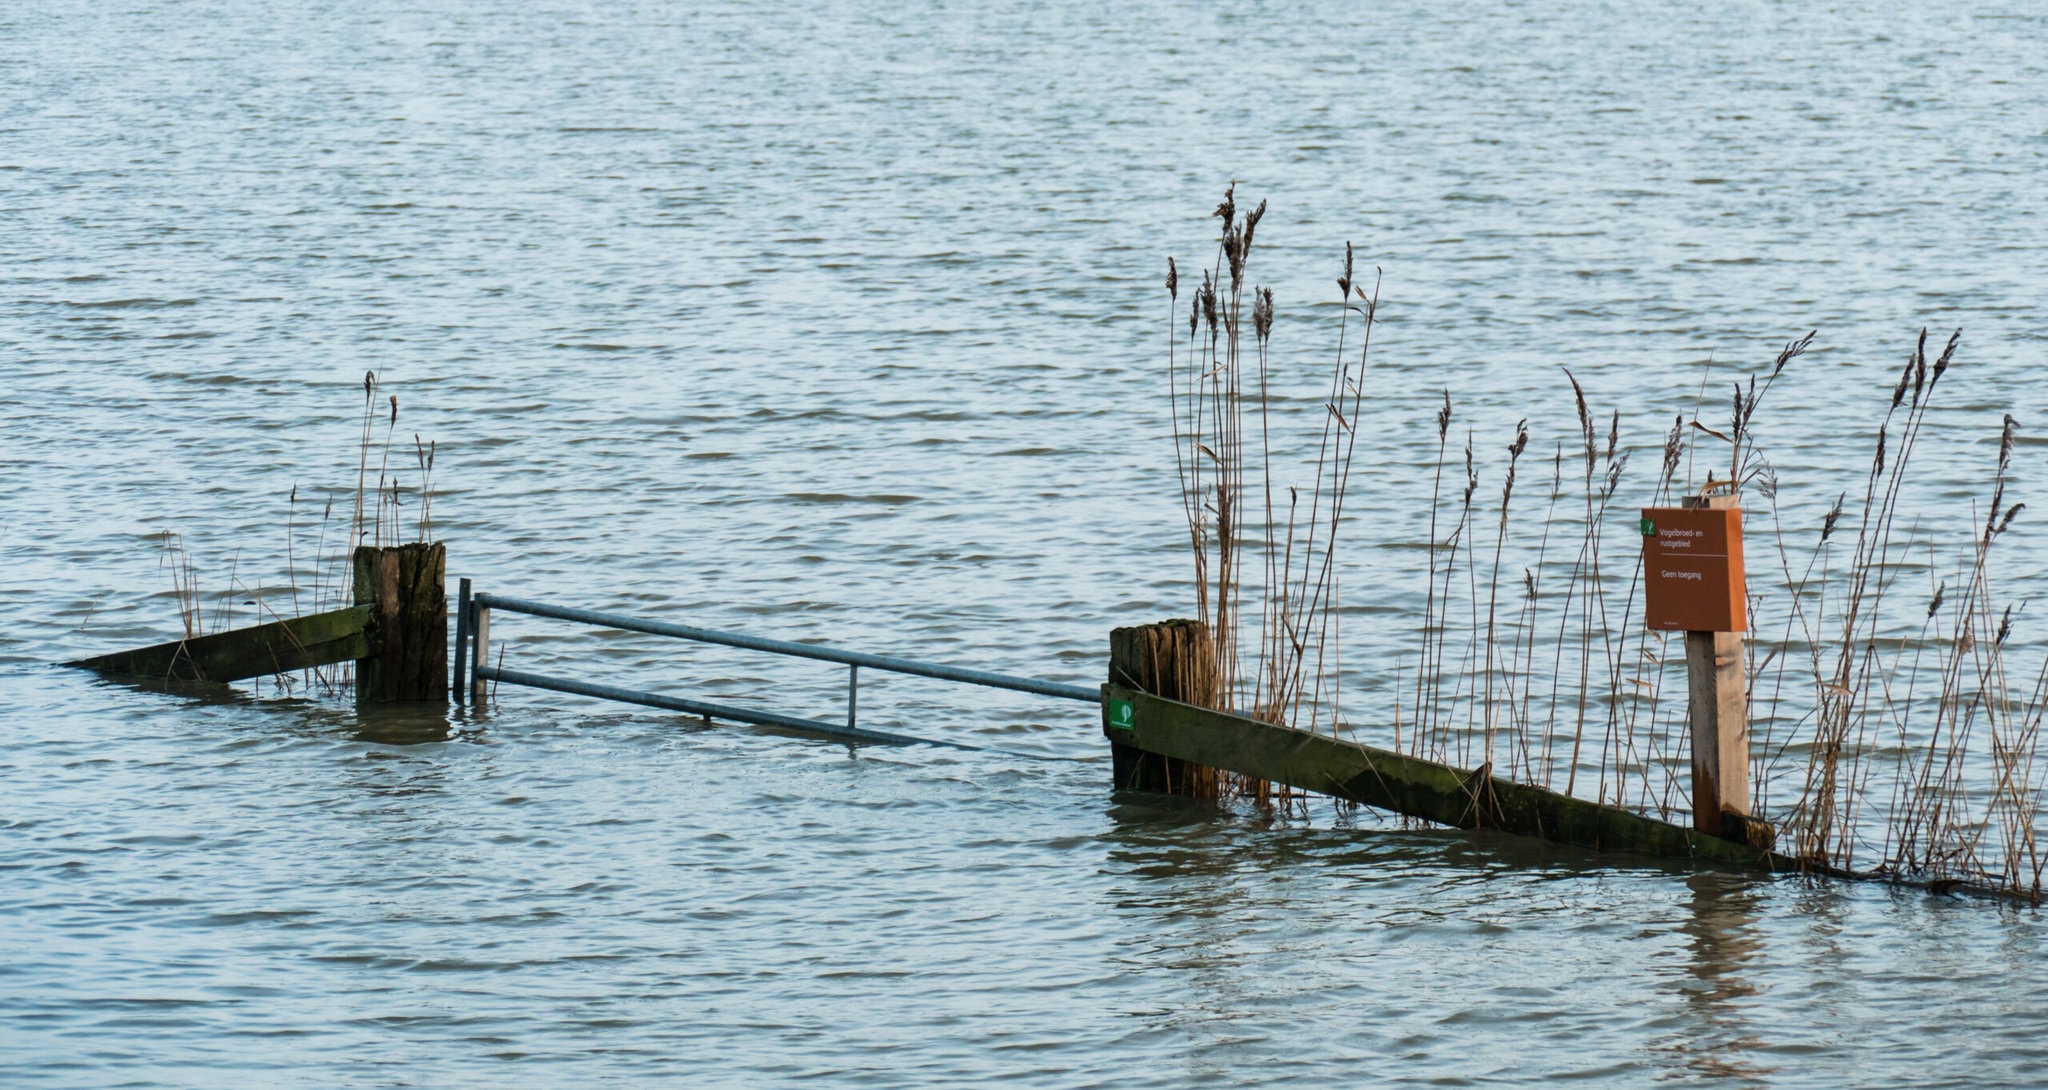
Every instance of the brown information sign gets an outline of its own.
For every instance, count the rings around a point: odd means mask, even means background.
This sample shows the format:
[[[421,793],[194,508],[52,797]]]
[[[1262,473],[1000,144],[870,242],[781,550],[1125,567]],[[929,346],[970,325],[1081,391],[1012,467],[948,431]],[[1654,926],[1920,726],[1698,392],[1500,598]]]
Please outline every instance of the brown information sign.
[[[1642,510],[1647,627],[1660,630],[1739,632],[1746,628],[1745,590],[1740,509],[1730,508],[1648,508]]]

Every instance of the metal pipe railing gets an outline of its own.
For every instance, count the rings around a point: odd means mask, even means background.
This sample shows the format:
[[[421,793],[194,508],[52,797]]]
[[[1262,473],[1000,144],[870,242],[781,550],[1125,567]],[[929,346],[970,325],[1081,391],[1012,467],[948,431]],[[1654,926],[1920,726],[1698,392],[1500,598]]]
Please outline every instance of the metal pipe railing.
[[[459,583],[459,594],[456,630],[456,641],[453,657],[452,694],[457,705],[468,704],[466,669],[471,635],[470,627],[473,616],[472,603],[472,581],[468,578],[462,578]]]
[[[888,744],[929,744],[969,750],[982,748],[961,743],[938,741],[841,725],[607,685],[556,678],[493,666],[476,666],[475,675],[481,681],[501,681],[517,685],[678,711],[703,717],[750,723],[807,732],[849,741]]]
[[[475,593],[471,599],[473,608],[511,612],[792,656],[983,686],[1095,703],[1101,702],[1099,689],[998,674],[991,672],[852,651],[820,645],[796,643],[608,613],[554,605],[485,593]],[[479,646],[485,646],[487,628],[480,623],[477,628]],[[475,671],[479,680],[485,679],[486,670],[480,667]]]

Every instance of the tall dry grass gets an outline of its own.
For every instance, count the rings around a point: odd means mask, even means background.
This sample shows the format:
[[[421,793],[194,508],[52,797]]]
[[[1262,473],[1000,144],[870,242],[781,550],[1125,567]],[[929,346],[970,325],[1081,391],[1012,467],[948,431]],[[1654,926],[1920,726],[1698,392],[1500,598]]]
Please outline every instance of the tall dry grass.
[[[1378,295],[1355,282],[1349,249],[1339,287],[1344,301],[1323,404],[1313,474],[1298,485],[1278,478],[1274,463],[1270,345],[1276,308],[1273,293],[1246,280],[1265,203],[1240,215],[1233,185],[1212,215],[1221,222],[1216,248],[1188,305],[1186,346],[1169,323],[1168,383],[1180,496],[1193,560],[1196,609],[1214,635],[1215,668],[1223,701],[1257,718],[1334,731],[1340,704],[1335,683],[1342,652],[1335,621],[1341,604],[1336,550],[1350,489]],[[1179,269],[1169,258],[1166,286],[1177,310]],[[1247,462],[1258,469],[1255,491],[1247,485]],[[1253,339],[1242,339],[1248,316]]]
[[[283,587],[250,586],[241,576],[240,549],[233,550],[220,591],[208,592],[181,533],[166,530],[152,536],[157,543],[160,567],[168,572],[184,639],[193,639],[237,626],[237,606],[254,606],[252,623],[263,623],[345,608],[353,604],[352,551],[358,543],[382,547],[432,539],[433,478],[438,443],[413,435],[411,474],[401,448],[397,466],[392,462],[398,406],[397,395],[387,392],[380,403],[381,380],[372,370],[363,379],[364,403],[359,423],[358,476],[352,495],[353,507],[344,521],[336,517],[336,498],[349,499],[349,491],[331,491],[323,503],[310,560],[303,564],[299,552],[299,486],[295,483],[288,494],[284,522]],[[271,678],[276,691],[339,694],[353,684],[353,664],[344,663]],[[379,470],[373,486],[368,471],[373,459]]]
[[[1918,881],[1970,883],[2041,895],[2039,734],[2048,710],[2048,660],[2013,674],[2007,650],[2024,606],[1997,598],[1992,568],[1998,542],[2024,508],[2008,497],[2017,423],[2006,416],[1982,497],[1968,509],[1910,506],[1914,457],[1925,443],[1971,441],[1928,428],[1929,409],[1957,362],[1959,334],[1930,360],[1924,333],[1895,380],[1872,392],[1875,447],[1861,489],[1783,479],[1770,458],[1767,405],[1816,342],[1812,332],[1788,341],[1712,411],[1705,375],[1693,411],[1654,425],[1655,476],[1633,475],[1629,421],[1567,370],[1559,374],[1556,399],[1495,436],[1455,428],[1463,413],[1448,389],[1430,415],[1434,444],[1419,621],[1380,743],[1421,757],[1494,773],[1677,822],[1691,813],[1684,640],[1644,627],[1638,507],[1676,506],[1682,495],[1733,492],[1747,508],[1752,795],[1757,812],[1786,832],[1780,847],[1815,863]],[[1357,443],[1378,293],[1354,282],[1354,256],[1347,245],[1332,360],[1309,480],[1285,482],[1275,464],[1272,341],[1276,306],[1269,290],[1246,284],[1254,234],[1266,205],[1240,217],[1232,187],[1214,213],[1221,224],[1215,251],[1186,310],[1186,338],[1169,322],[1169,401],[1198,609],[1215,633],[1216,670],[1230,706],[1258,718],[1331,733],[1352,727],[1341,714],[1338,550]],[[1817,525],[1787,524],[1782,499],[1832,494]],[[1926,597],[1909,596],[1899,582],[1909,571],[1939,573]],[[1178,314],[1178,264],[1169,260],[1167,287]],[[1239,336],[1248,309],[1254,339]]]

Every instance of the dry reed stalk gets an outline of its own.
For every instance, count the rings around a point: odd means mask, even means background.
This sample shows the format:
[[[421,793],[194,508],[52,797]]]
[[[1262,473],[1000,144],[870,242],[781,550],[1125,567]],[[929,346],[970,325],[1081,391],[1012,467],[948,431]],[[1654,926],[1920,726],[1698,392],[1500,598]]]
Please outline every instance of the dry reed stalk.
[[[1462,549],[1465,556],[1467,631],[1471,638],[1466,643],[1455,678],[1453,696],[1454,702],[1463,694],[1468,683],[1473,682],[1478,656],[1478,598],[1475,562],[1477,551],[1473,546]],[[1461,498],[1460,521],[1454,535],[1461,546],[1466,543],[1467,534],[1476,533],[1473,498],[1481,484],[1476,469],[1473,433],[1468,429],[1464,449],[1466,484]],[[1469,765],[1471,736],[1477,721],[1475,701],[1467,701],[1467,717],[1457,737],[1458,747],[1457,763]]]
[[[1220,699],[1251,716],[1320,730],[1326,708],[1334,731],[1339,705],[1331,678],[1341,670],[1342,644],[1334,629],[1339,593],[1333,546],[1345,515],[1344,500],[1356,446],[1356,421],[1362,400],[1376,297],[1354,283],[1350,248],[1340,287],[1338,349],[1322,414],[1315,478],[1306,497],[1290,486],[1284,522],[1275,468],[1271,339],[1276,314],[1272,290],[1249,284],[1247,270],[1265,203],[1240,216],[1232,185],[1213,214],[1220,224],[1216,253],[1188,307],[1188,347],[1184,364],[1169,317],[1168,399],[1175,437],[1175,464],[1194,562],[1196,609],[1213,635]],[[1256,413],[1258,496],[1253,502],[1246,474],[1247,414]],[[1363,318],[1367,333],[1355,353],[1346,343],[1353,312]],[[1177,306],[1178,262],[1168,261],[1169,307]],[[1260,564],[1250,578],[1246,549],[1258,549]],[[1248,347],[1242,337],[1248,308],[1253,340]],[[1246,630],[1255,616],[1256,635]]]
[[[1440,681],[1441,623],[1437,617],[1436,575],[1439,541],[1437,532],[1441,501],[1441,488],[1447,450],[1447,434],[1454,410],[1448,389],[1443,392],[1443,403],[1436,415],[1438,444],[1431,496],[1427,550],[1425,610],[1422,631],[1423,660],[1417,671],[1416,725],[1416,755],[1427,756],[1433,752]]]
[[[181,627],[185,639],[195,639],[205,634],[196,581],[180,533],[164,529],[156,534],[159,554],[159,570],[170,569],[174,599],[177,605]]]
[[[1817,696],[1814,757],[1809,761],[1806,786],[1792,825],[1801,856],[1849,866],[1853,859],[1847,823],[1850,813],[1845,787],[1855,783],[1862,749],[1852,743],[1852,728],[1860,735],[1863,719],[1853,702],[1869,672],[1869,660],[1859,653],[1865,636],[1874,638],[1877,613],[1883,602],[1898,496],[1934,388],[1927,382],[1924,330],[1917,348],[1909,357],[1877,435],[1876,449],[1866,480],[1857,535],[1849,566],[1832,672],[1815,672]],[[1896,454],[1888,458],[1891,422],[1910,388],[1912,396]],[[1936,383],[1949,364],[1946,355],[1933,372]],[[1850,761],[1844,781],[1844,755]]]
[[[1510,678],[1522,678],[1522,702],[1511,710],[1516,726],[1516,747],[1522,759],[1522,783],[1542,783],[1536,776],[1536,746],[1530,745],[1530,702],[1535,695],[1531,681],[1536,651],[1536,614],[1542,603],[1542,574],[1550,546],[1550,527],[1556,515],[1556,503],[1565,488],[1565,446],[1555,445],[1550,462],[1550,497],[1544,509],[1544,523],[1536,548],[1535,564],[1522,570],[1522,612],[1516,624],[1516,641],[1507,654]]]
[[[1516,424],[1516,438],[1509,448],[1509,463],[1504,481],[1492,568],[1489,580],[1486,641],[1487,655],[1483,669],[1486,688],[1484,696],[1485,714],[1483,754],[1486,764],[1494,763],[1495,734],[1499,726],[1496,719],[1495,679],[1499,669],[1499,638],[1496,626],[1499,579],[1502,555],[1508,529],[1510,507],[1515,484],[1518,462],[1529,440],[1525,417]],[[1508,699],[1512,707],[1512,690]]]
[[[1733,463],[1771,502],[1783,623],[1781,644],[1763,660],[1777,665],[1769,694],[1751,693],[1764,727],[1758,805],[1767,806],[1770,767],[1798,739],[1774,736],[1781,724],[1811,721],[1811,742],[1799,799],[1784,820],[1797,852],[1820,863],[1853,868],[1864,852],[1874,852],[1878,871],[1925,880],[1966,880],[2000,885],[2021,895],[2039,895],[2038,823],[2040,803],[2036,764],[2046,665],[2027,694],[2014,690],[2005,656],[2017,609],[1997,606],[1988,573],[1994,545],[2022,508],[2004,501],[2016,422],[2005,418],[1987,511],[1978,508],[1970,549],[1950,579],[1940,579],[1934,539],[1900,523],[1905,488],[1938,382],[1954,363],[1957,337],[1930,364],[1923,335],[1892,388],[1859,504],[1841,494],[1828,510],[1804,563],[1795,563],[1777,509],[1778,478],[1761,460]],[[1930,596],[1911,622],[1892,620],[1885,608],[1904,569],[1903,553],[1927,549]],[[1789,713],[1788,666],[1803,659],[1814,702],[1803,717]],[[1834,559],[1836,531],[1851,521],[1858,530],[1848,559],[1838,576]],[[1744,391],[1735,435],[1742,434],[1763,392]]]
[[[329,523],[334,519],[334,496],[324,502],[312,560],[313,577],[309,592],[315,613],[346,607],[352,600],[349,590],[353,544],[403,545],[406,524],[399,516],[403,503],[403,480],[391,470],[389,462],[398,406],[395,394],[387,395],[388,414],[377,488],[372,494],[367,477],[368,456],[372,450],[379,380],[375,372],[365,372],[365,399],[358,450],[358,477],[346,541],[330,556],[327,547]],[[226,590],[215,596],[210,622],[190,554],[179,534],[166,530],[157,534],[160,568],[169,568],[184,638],[191,639],[232,627],[237,603],[255,606],[259,621],[286,619],[265,598],[261,587],[251,588],[239,575],[239,549],[231,559]],[[432,533],[432,482],[438,443],[413,435],[421,508],[411,527],[423,541]],[[288,494],[285,533],[285,570],[293,617],[305,615],[297,555],[297,483]],[[352,663],[309,669],[303,680],[308,687],[337,692],[352,684]],[[280,690],[291,690],[291,678],[273,678]],[[386,525],[387,507],[391,521],[387,542]]]
[[[1541,603],[1541,591],[1551,531],[1555,521],[1556,506],[1563,493],[1562,476],[1562,443],[1554,446],[1553,479],[1534,565],[1524,569],[1525,598],[1523,615],[1516,634],[1516,651],[1522,655],[1516,673],[1522,680],[1521,710],[1517,717],[1520,724],[1520,744],[1524,782],[1548,784],[1547,753],[1545,760],[1544,778],[1538,781],[1533,749],[1528,737],[1531,722],[1533,663],[1536,646],[1536,619]]]
[[[431,478],[436,450],[437,442],[428,442],[423,445],[420,436],[416,432],[414,436],[417,464],[420,480],[420,507],[415,537],[417,541],[431,541]]]
[[[1169,382],[1172,392],[1177,468],[1196,568],[1197,611],[1211,631],[1215,669],[1222,694],[1234,694],[1238,688],[1240,644],[1238,618],[1242,609],[1240,565],[1244,496],[1243,391],[1241,349],[1244,276],[1256,227],[1265,205],[1239,222],[1232,185],[1213,215],[1222,221],[1217,253],[1190,305],[1190,358],[1184,374],[1173,357],[1172,334],[1169,330]],[[1177,298],[1178,266],[1169,261],[1169,299]],[[1266,785],[1245,783],[1245,793],[1264,798]],[[1224,276],[1230,277],[1229,297],[1218,297]],[[1255,289],[1254,318],[1261,317]],[[1197,340],[1206,323],[1207,338]]]
[[[389,396],[389,414],[386,434],[383,444],[377,493],[376,517],[373,527],[373,544],[380,548],[387,544],[384,538],[384,515],[387,504],[392,507],[395,523],[396,507],[396,481],[389,478],[388,468],[393,435],[398,408],[398,403],[395,393]],[[395,533],[390,544],[395,545],[399,543]]]
[[[378,381],[375,371],[367,371],[364,380],[365,398],[359,445],[359,472],[355,495],[355,502],[350,524],[351,529],[350,540],[351,545],[360,544],[367,533],[365,522],[365,489],[367,482],[367,459],[372,443],[375,396]]]
[[[1574,792],[1584,737],[1591,629],[1588,622],[1591,612],[1590,591],[1585,580],[1586,562],[1596,537],[1597,527],[1594,510],[1593,480],[1596,469],[1597,447],[1595,427],[1582,387],[1567,369],[1566,376],[1572,385],[1583,445],[1585,514],[1580,548],[1568,581],[1564,613],[1560,620],[1557,668],[1553,673],[1552,704],[1554,725],[1559,680],[1563,677],[1562,657],[1566,644],[1563,630],[1569,625],[1573,596],[1581,595],[1579,662],[1581,666],[1579,694],[1564,793],[1568,795]]]
[[[288,514],[286,532],[287,558],[287,574],[293,605],[293,617],[301,616],[294,537],[295,533],[297,483],[292,486],[288,501]]]
[[[1616,660],[1615,665],[1622,671],[1639,675],[1627,678],[1615,674],[1613,683],[1624,724],[1621,749],[1632,758],[1638,751],[1638,733],[1645,735],[1640,747],[1648,753],[1638,764],[1643,770],[1636,809],[1670,819],[1683,804],[1686,791],[1675,772],[1682,766],[1689,766],[1689,753],[1679,753],[1665,742],[1684,732],[1657,730],[1657,717],[1662,698],[1664,633],[1651,630],[1646,625],[1635,629],[1635,651]],[[1666,434],[1651,506],[1669,506],[1673,503],[1671,490],[1685,446],[1684,417],[1675,415],[1671,431]],[[1642,562],[1639,554],[1625,601],[1623,630],[1626,641],[1634,606],[1636,585],[1643,577]],[[1663,769],[1662,786],[1651,784],[1650,769]],[[1650,719],[1644,730],[1638,719],[1646,713]],[[1655,671],[1645,671],[1645,666],[1658,666]],[[1654,680],[1639,676],[1649,672]]]
[[[1779,512],[1780,481],[1753,429],[1772,389],[1815,338],[1813,332],[1785,344],[1765,371],[1732,388],[1725,431],[1680,414],[1665,437],[1649,504],[1669,505],[1703,442],[1725,443],[1697,491],[1753,489],[1771,510],[1768,525],[1751,531],[1777,546],[1776,568],[1752,567],[1750,631],[1780,626],[1777,644],[1748,640],[1751,719],[1763,726],[1751,771],[1759,813],[1767,813],[1775,770],[1796,744],[1806,746],[1806,783],[1794,808],[1778,816],[1799,855],[1845,867],[1882,828],[1881,868],[1900,874],[1956,876],[2040,889],[2038,742],[2048,711],[2048,663],[2034,676],[2031,695],[2014,692],[2003,654],[2018,611],[1994,608],[1988,570],[1991,547],[2020,511],[2004,501],[2013,427],[2009,419],[1975,550],[1951,584],[1941,580],[1917,632],[1892,636],[1881,615],[1919,530],[1901,527],[1902,500],[1933,392],[1953,361],[1956,339],[1931,363],[1923,343],[1908,360],[1883,420],[1859,506],[1838,495],[1801,562]],[[1643,576],[1639,554],[1626,572],[1606,572],[1606,520],[1628,472],[1619,411],[1609,413],[1604,444],[1585,388],[1567,371],[1577,423],[1577,518],[1561,519],[1563,444],[1556,444],[1542,531],[1521,570],[1522,602],[1504,611],[1502,582],[1527,554],[1509,525],[1529,424],[1518,423],[1503,474],[1492,557],[1478,555],[1475,496],[1482,475],[1468,434],[1455,525],[1443,525],[1453,397],[1444,391],[1430,501],[1420,653],[1411,694],[1396,680],[1395,747],[1437,760],[1477,758],[1512,775],[1574,793],[1583,771],[1597,800],[1667,817],[1689,808],[1683,701],[1664,719],[1663,682],[1683,661],[1668,653],[1663,634],[1635,630]],[[1274,474],[1281,424],[1272,414],[1271,293],[1253,288],[1254,356],[1243,356],[1238,338],[1251,224],[1236,220],[1233,188],[1215,214],[1223,221],[1217,256],[1190,304],[1186,363],[1169,328],[1168,382],[1178,471],[1197,577],[1197,605],[1213,632],[1219,700],[1259,717],[1319,730],[1326,702],[1336,731],[1341,645],[1334,550],[1344,511],[1377,298],[1354,283],[1347,247],[1337,358],[1324,402],[1313,483],[1280,496]],[[1259,513],[1246,520],[1244,412],[1258,412]],[[1561,594],[1552,594],[1552,530],[1574,523],[1580,534]],[[1907,754],[1896,763],[1875,760],[1880,734]],[[1811,678],[1811,708],[1800,712],[1795,667]],[[1347,346],[1352,311],[1365,320],[1364,348]],[[1245,579],[1245,548],[1262,550],[1257,578]],[[1549,659],[1545,701],[1538,704],[1539,656]],[[1248,609],[1258,618],[1256,641],[1239,634]],[[1169,262],[1169,306],[1177,306],[1177,267]]]
[[[1470,434],[1468,429],[1464,458],[1465,485],[1459,511],[1461,515],[1443,541],[1444,556],[1440,589],[1441,611],[1436,621],[1435,640],[1436,645],[1431,680],[1433,707],[1430,746],[1425,755],[1439,761],[1452,760],[1452,717],[1444,715],[1446,699],[1443,695],[1445,650],[1450,628],[1451,592],[1457,573],[1458,558],[1470,523],[1470,498],[1478,483],[1472,457]],[[1470,660],[1470,643],[1468,638],[1458,671],[1454,675],[1448,705],[1455,708]]]
[[[1974,543],[1961,601],[1941,672],[1944,682],[1935,725],[1916,775],[1906,784],[1902,819],[1897,823],[1897,864],[1925,873],[1982,871],[1982,837],[1996,824],[2003,834],[2006,875],[2014,872],[2032,840],[2031,776],[2017,775],[2022,767],[2031,768],[2030,713],[2022,706],[2016,728],[2007,712],[2013,703],[2002,650],[2012,624],[2012,606],[1999,615],[1991,598],[1987,567],[1991,547],[2024,505],[2001,508],[2017,421],[2005,416],[1989,515]],[[1966,774],[1970,765],[1970,740],[1980,720],[1985,728],[1994,781],[1984,810],[1972,814]]]
[[[1364,307],[1356,308],[1346,299],[1344,313],[1359,309],[1364,327],[1356,379],[1351,376],[1347,359],[1340,354],[1326,426],[1327,446],[1319,449],[1317,463],[1318,497],[1326,476],[1329,484],[1328,519],[1320,560],[1314,556],[1315,521],[1312,501],[1309,540],[1303,552],[1303,571],[1292,592],[1295,613],[1289,629],[1300,636],[1282,649],[1294,659],[1286,693],[1276,694],[1276,700],[1285,701],[1289,722],[1297,721],[1304,684],[1306,633],[1313,629],[1317,651],[1314,700],[1309,724],[1313,728],[1327,669],[1333,672],[1340,666],[1324,657],[1337,630],[1337,590],[1336,547],[1354,462],[1360,413],[1378,302],[1378,276],[1371,296],[1355,285],[1353,291]],[[1347,275],[1350,270],[1350,247],[1347,243]],[[1332,734],[1337,733],[1333,711]]]

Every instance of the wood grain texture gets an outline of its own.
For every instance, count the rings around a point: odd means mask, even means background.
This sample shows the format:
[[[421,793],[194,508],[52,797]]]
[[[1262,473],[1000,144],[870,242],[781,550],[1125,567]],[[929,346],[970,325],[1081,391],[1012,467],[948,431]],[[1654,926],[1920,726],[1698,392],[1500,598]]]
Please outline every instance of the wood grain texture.
[[[1208,626],[1201,621],[1179,619],[1153,624],[1113,629],[1110,639],[1109,683],[1183,703],[1212,708],[1218,702],[1213,641]],[[1216,769],[1128,746],[1111,733],[1113,789],[1217,798],[1221,787]]]
[[[355,602],[373,609],[371,624],[377,648],[356,662],[357,701],[361,704],[415,701],[447,702],[450,673],[448,663],[448,610],[445,592],[446,546],[441,543],[418,543],[389,547],[358,546],[353,556]]]
[[[1749,773],[1749,734],[1744,634],[1733,630],[1690,630],[1685,632],[1694,828],[1709,835],[1737,838],[1743,833],[1761,835],[1758,821],[1727,822],[1725,814],[1747,819],[1751,812]],[[1741,568],[1740,512],[1735,497],[1727,495],[1685,497],[1685,507],[1731,512],[1736,529],[1731,540],[1731,562],[1738,574]],[[1739,584],[1733,591],[1739,603],[1743,594]]]
[[[230,682],[363,658],[375,652],[374,636],[368,631],[372,610],[364,605],[70,662],[65,665],[96,670],[105,674],[175,681]]]
[[[1134,723],[1111,737],[1143,753],[1215,767],[1458,828],[1500,830],[1599,851],[1620,851],[1767,870],[1811,870],[1789,857],[1626,811],[1495,777],[1489,767],[1465,770],[1386,750],[1160,698],[1129,687],[1109,685],[1105,687],[1105,733],[1111,730],[1106,711],[1113,701],[1129,701],[1135,708]]]

